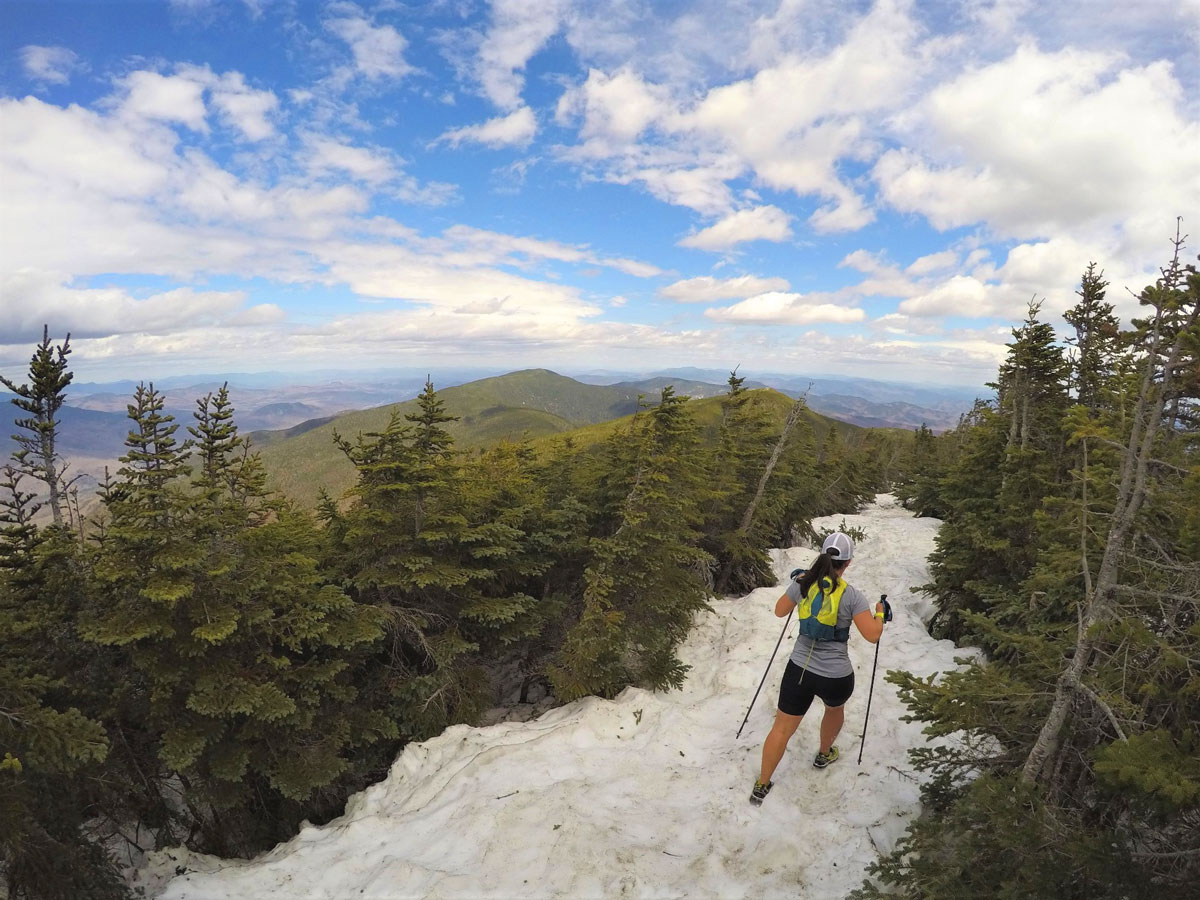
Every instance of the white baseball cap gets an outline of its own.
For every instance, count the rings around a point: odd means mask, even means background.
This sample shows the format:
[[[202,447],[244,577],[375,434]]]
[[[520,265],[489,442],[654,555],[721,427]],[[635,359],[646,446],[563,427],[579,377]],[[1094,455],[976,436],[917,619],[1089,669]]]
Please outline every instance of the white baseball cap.
[[[827,554],[833,559],[840,562],[852,560],[854,553],[854,544],[850,537],[840,532],[836,532],[829,535],[824,541],[822,547],[822,552]]]

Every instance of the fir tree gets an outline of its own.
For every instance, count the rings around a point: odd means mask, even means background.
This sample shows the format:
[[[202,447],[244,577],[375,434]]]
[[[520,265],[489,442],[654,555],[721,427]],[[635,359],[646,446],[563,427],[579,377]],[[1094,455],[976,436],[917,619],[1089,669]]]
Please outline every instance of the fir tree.
[[[761,392],[745,390],[744,379],[732,372],[728,381],[729,389],[722,401],[722,415],[710,484],[710,496],[706,502],[706,534],[702,546],[715,557],[717,569],[714,588],[717,593],[741,593],[775,582],[765,550],[770,537],[777,528],[784,498],[778,480],[771,483],[768,468],[774,449],[784,450],[792,428],[785,428],[783,435],[766,406]],[[789,420],[794,427],[797,416]]]
[[[1200,563],[1188,530],[1196,504],[1194,456],[1200,444],[1191,395],[1200,356],[1200,279],[1177,256],[1158,282],[1140,295],[1151,314],[1113,342],[1136,350],[1140,379],[1131,391],[1118,384],[1132,368],[1120,358],[1099,381],[1093,404],[1059,410],[1057,427],[1066,440],[1056,448],[1035,406],[1005,404],[968,428],[961,461],[943,482],[949,513],[935,562],[937,602],[944,610],[968,590],[981,602],[955,613],[992,656],[937,680],[890,672],[908,706],[933,735],[955,735],[953,742],[913,751],[913,763],[932,777],[922,795],[934,814],[914,822],[896,850],[873,869],[888,890],[865,886],[860,897],[958,898],[994,896],[1148,898],[1184,894],[1199,877],[1200,769],[1195,723],[1200,716],[1193,661],[1200,652]],[[988,465],[971,463],[977,446],[1008,463],[1026,421],[1032,424],[1029,443],[1048,455],[1036,464],[1063,477],[1043,480],[1043,497],[1031,515],[1037,553],[1012,553],[1012,506],[1028,502],[1009,487],[1016,474],[1001,463],[1000,505],[989,507]],[[1004,591],[987,569],[993,553],[1014,563],[1011,583]],[[1005,411],[1020,418],[1016,439]],[[1049,412],[1060,405],[1056,392],[1047,394]]]
[[[45,326],[42,341],[34,352],[29,369],[29,383],[20,385],[0,375],[0,383],[17,395],[10,401],[29,416],[16,420],[16,425],[26,433],[12,436],[21,449],[13,456],[17,468],[45,484],[54,525],[63,526],[62,478],[66,468],[57,447],[59,421],[55,418],[66,400],[65,391],[73,377],[66,360],[70,353],[69,334],[57,348],[52,346]]]
[[[454,722],[473,719],[489,698],[490,685],[479,655],[537,633],[536,600],[526,591],[543,566],[521,525],[528,524],[524,513],[504,507],[521,489],[474,503],[445,425],[454,420],[428,381],[415,413],[393,419],[383,432],[363,435],[354,446],[340,437],[338,443],[360,472],[350,508],[336,519],[337,553],[342,573],[358,601],[384,609],[395,639],[380,662],[379,702],[391,709],[405,737],[427,737]]]
[[[163,777],[176,772],[187,789],[193,828],[200,828],[206,848],[232,854],[282,839],[308,813],[315,793],[354,775],[350,750],[396,734],[394,725],[381,712],[359,704],[354,679],[365,648],[381,636],[376,612],[356,604],[317,572],[318,535],[306,518],[264,492],[257,457],[246,454],[224,390],[199,401],[194,429],[198,471],[193,479],[183,457],[189,446],[174,443],[175,422],[162,412],[161,394],[140,386],[129,414],[133,421],[120,481],[109,494],[108,511],[111,522],[99,550],[96,567],[100,598],[88,621],[87,636],[99,644],[126,649],[135,676],[121,705],[129,709],[128,726],[153,736]]]
[[[1112,304],[1105,301],[1105,291],[1108,285],[1092,261],[1083,273],[1078,302],[1064,314],[1064,318],[1075,330],[1075,337],[1067,341],[1075,345],[1077,352],[1073,365],[1074,383],[1077,401],[1087,407],[1094,408],[1100,405],[1111,380],[1115,375],[1115,361],[1119,348],[1119,324]]]
[[[4,481],[0,485],[0,822],[0,880],[13,898],[116,898],[124,895],[111,860],[85,834],[85,820],[97,813],[95,802],[109,743],[101,723],[81,709],[94,669],[80,652],[73,621],[82,590],[79,547],[57,528],[42,534],[30,520],[36,504],[20,486],[23,474],[10,465],[3,470]]]
[[[664,387],[660,404],[642,416],[626,439],[636,447],[635,463],[621,508],[621,520],[614,534],[595,540],[591,563],[586,571],[580,620],[568,633],[564,644],[548,671],[557,697],[567,700],[590,694],[612,697],[627,684],[640,684],[659,689],[680,686],[688,668],[676,657],[675,649],[688,631],[694,613],[706,607],[704,571],[712,559],[697,546],[703,470],[696,465],[697,440],[695,423],[683,399]]]

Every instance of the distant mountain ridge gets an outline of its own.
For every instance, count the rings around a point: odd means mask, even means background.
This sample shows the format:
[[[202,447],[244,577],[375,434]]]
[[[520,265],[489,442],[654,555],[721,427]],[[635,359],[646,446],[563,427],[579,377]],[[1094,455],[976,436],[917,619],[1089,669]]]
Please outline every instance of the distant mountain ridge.
[[[956,427],[960,416],[972,408],[976,398],[991,397],[991,390],[982,387],[891,382],[849,376],[755,373],[754,379],[747,379],[746,387],[772,387],[793,397],[805,394],[809,407],[816,412],[866,427],[893,427],[913,429],[925,424],[937,433]],[[616,383],[644,383],[651,380],[681,379],[694,383],[724,383],[730,373],[724,370],[681,367],[651,372],[639,382],[622,381]],[[592,373],[579,376],[580,380],[597,384],[611,384],[618,373]]]
[[[546,369],[529,369],[448,386],[434,382],[452,412],[462,418],[453,429],[461,447],[471,450],[504,439],[538,438],[617,419],[634,411],[640,399],[652,402],[666,384],[693,398],[712,398],[726,393],[728,371],[687,367],[602,384],[614,375],[601,372],[575,379]],[[277,487],[305,502],[314,496],[326,469],[342,472],[329,485],[331,492],[349,486],[354,473],[332,444],[334,428],[347,435],[384,428],[394,406],[408,413],[425,377],[383,372],[390,381],[363,385],[343,382],[275,387],[234,387],[229,376],[239,427],[263,453]],[[812,411],[858,426],[914,428],[923,423],[938,431],[953,427],[974,400],[975,390],[968,388],[904,385],[838,376],[769,375],[745,381],[746,388],[773,387],[794,398],[804,391]],[[69,404],[61,411],[60,447],[76,473],[86,473],[85,487],[101,476],[105,465],[114,471],[130,427],[126,411],[135,382],[128,382],[129,393],[119,392],[125,383],[73,385]],[[197,399],[225,382],[223,376],[198,376],[192,379],[177,377],[161,380],[167,396],[166,410],[176,416],[183,440]],[[285,378],[267,373],[257,384]],[[89,394],[88,388],[108,388]]]
[[[459,449],[475,450],[505,440],[542,439],[579,429],[580,439],[589,440],[608,434],[606,425],[634,413],[640,403],[654,403],[665,385],[673,384],[679,393],[694,397],[714,398],[726,392],[726,386],[665,377],[611,385],[590,385],[545,369],[530,369],[438,390],[447,412],[460,418],[447,426]],[[267,431],[250,435],[261,448],[271,486],[307,506],[315,505],[321,487],[336,497],[353,485],[355,474],[353,467],[333,442],[334,431],[351,440],[359,433],[377,432],[386,427],[394,411],[402,415],[417,410],[415,399],[324,419],[308,428],[308,422],[290,429],[287,437]],[[824,420],[820,429],[835,426],[846,432],[857,430],[856,426]],[[774,393],[783,415],[791,404],[780,394]]]

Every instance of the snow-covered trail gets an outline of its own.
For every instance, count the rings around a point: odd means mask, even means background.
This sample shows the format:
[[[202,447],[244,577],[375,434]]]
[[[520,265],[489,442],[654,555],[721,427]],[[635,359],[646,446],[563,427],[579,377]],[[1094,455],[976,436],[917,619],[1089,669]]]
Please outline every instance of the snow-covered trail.
[[[176,852],[159,854],[141,873],[151,894],[162,874],[184,864],[189,871],[167,883],[161,897],[186,898],[604,897],[763,897],[842,898],[861,882],[866,865],[894,844],[918,808],[918,785],[909,770],[905,750],[924,741],[919,724],[898,721],[904,710],[883,674],[894,667],[923,675],[953,668],[954,645],[932,640],[921,623],[928,603],[909,589],[929,581],[927,563],[938,521],[914,518],[885,494],[863,513],[843,518],[866,532],[846,577],[873,601],[887,592],[896,616],[882,638],[865,756],[856,766],[875,648],[854,632],[849,645],[858,680],[838,743],[843,757],[826,771],[812,769],[820,704],[805,719],[774,778],[775,788],[761,808],[747,803],[795,628],[789,630],[740,740],[734,737],[783,625],[772,613],[781,586],[713,602],[713,613],[703,615],[680,653],[692,669],[683,689],[663,694],[628,688],[614,702],[590,698],[549,711],[537,720],[478,728],[459,726],[402,752],[386,780],[351,798],[344,816],[324,827],[308,827],[291,841],[252,861],[226,861]],[[791,569],[811,562],[811,548],[771,551],[781,583]],[[818,520],[817,528],[837,527],[842,515]]]

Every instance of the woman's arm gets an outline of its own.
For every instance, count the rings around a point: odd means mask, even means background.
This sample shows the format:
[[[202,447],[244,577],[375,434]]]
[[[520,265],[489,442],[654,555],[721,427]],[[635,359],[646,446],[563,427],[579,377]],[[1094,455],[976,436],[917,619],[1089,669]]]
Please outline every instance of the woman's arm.
[[[877,643],[882,634],[884,626],[883,620],[869,611],[864,610],[853,617],[853,621],[859,632],[868,642]],[[876,604],[876,613],[882,613],[882,604]]]
[[[785,592],[779,599],[776,604],[775,613],[777,617],[786,617],[790,615],[797,605]]]

